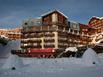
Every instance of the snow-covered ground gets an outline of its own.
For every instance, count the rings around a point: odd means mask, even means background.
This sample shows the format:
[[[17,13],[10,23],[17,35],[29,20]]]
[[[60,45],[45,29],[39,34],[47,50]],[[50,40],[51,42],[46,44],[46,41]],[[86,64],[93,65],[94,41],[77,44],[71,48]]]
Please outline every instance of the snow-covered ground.
[[[10,52],[11,52],[12,49],[20,49],[20,41],[9,41],[7,45],[3,46],[0,44],[0,58],[4,57],[8,57]]]
[[[0,61],[0,77],[102,77],[103,75],[103,54],[99,54],[97,55],[93,50],[89,48],[89,49],[86,50],[82,57],[83,58],[72,58],[74,57],[68,58],[61,58],[49,59],[45,59],[29,58],[22,58],[15,55],[9,54],[7,58],[1,58]],[[15,70],[12,70],[12,67],[15,67]],[[13,47],[12,46],[12,45],[16,45],[15,44],[13,44],[9,46]]]

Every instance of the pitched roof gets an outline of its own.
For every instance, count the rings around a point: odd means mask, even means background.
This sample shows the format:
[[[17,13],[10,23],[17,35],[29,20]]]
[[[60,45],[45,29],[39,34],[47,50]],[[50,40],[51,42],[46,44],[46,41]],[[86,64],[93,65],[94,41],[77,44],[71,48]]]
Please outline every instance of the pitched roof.
[[[92,16],[94,17],[91,18],[103,19],[103,17]]]
[[[103,17],[92,16],[89,20],[88,24],[90,24],[91,21],[95,19],[98,20],[103,20]]]
[[[62,15],[67,18],[68,18],[68,17],[58,10],[54,10],[47,12],[41,15],[42,17],[53,13],[56,12],[60,13]]]

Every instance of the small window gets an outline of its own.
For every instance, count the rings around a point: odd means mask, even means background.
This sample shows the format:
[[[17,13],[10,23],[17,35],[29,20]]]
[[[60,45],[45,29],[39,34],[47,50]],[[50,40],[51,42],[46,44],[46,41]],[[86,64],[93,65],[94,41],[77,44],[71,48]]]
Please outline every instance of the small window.
[[[23,23],[26,25],[27,25],[27,23]]]

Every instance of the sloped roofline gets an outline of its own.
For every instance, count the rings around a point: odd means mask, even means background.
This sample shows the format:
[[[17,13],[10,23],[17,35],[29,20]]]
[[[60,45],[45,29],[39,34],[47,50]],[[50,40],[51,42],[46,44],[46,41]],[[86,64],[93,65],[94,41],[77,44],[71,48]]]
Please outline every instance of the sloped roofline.
[[[92,17],[92,18],[103,19],[103,17],[93,16]]]
[[[58,12],[59,13],[67,18],[69,18],[67,16],[58,10],[54,10],[47,12],[41,15],[42,17],[52,13],[54,12]]]
[[[103,19],[103,17],[93,16],[89,19],[88,25],[94,18],[99,20]]]

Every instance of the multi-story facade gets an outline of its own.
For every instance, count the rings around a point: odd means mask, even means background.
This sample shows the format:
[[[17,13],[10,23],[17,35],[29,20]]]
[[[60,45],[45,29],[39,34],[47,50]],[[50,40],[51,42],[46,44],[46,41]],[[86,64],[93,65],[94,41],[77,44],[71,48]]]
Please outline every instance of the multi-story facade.
[[[97,17],[95,16],[91,18],[89,22],[89,26],[95,29],[96,30],[94,34],[93,33],[91,37],[93,38],[93,39],[91,43],[94,43],[95,45],[95,47],[93,49],[98,53],[99,53],[103,52],[103,44],[102,46],[103,40],[103,17]]]
[[[0,29],[0,35],[8,36],[7,35],[8,30],[6,29]]]
[[[21,28],[16,28],[14,29],[9,29],[7,35],[8,33],[7,37],[11,40],[20,40],[21,38]]]
[[[56,11],[54,11],[47,14],[43,15],[42,15],[41,19],[36,19],[34,20],[34,24],[32,25],[26,25],[29,24],[31,23],[29,22],[33,23],[33,20],[32,22],[33,18],[32,20],[28,20],[28,21],[24,23],[22,32],[22,36],[23,40],[20,42],[22,43],[21,46],[23,48],[36,48],[34,49],[39,48],[43,49],[46,48],[53,48],[57,49],[60,48],[64,48],[68,47],[67,38],[68,35],[66,31],[66,28],[68,28],[67,23],[68,25],[67,18],[67,17],[62,14],[63,13]]]
[[[36,48],[42,49],[49,48],[60,49],[64,49],[68,47],[72,47],[76,46],[77,47],[81,46],[85,46],[89,44],[90,44],[91,40],[91,38],[89,36],[89,31],[94,31],[93,29],[86,25],[81,24],[76,22],[70,22],[68,21],[68,17],[64,15],[64,14],[59,11],[55,10],[56,11],[52,11],[43,15],[42,15],[40,19],[30,19],[23,22],[22,26],[23,28],[21,32],[22,36],[21,38],[22,38],[21,44],[21,48],[25,49],[29,48],[38,49]]]
[[[89,25],[97,30],[97,33],[101,33],[103,30],[103,17],[95,17],[95,16],[91,18],[89,22]]]
[[[17,28],[13,29],[0,29],[0,36],[4,36],[11,40],[20,40],[21,38],[21,28]]]
[[[53,56],[57,57],[57,55],[60,55],[63,51],[65,49],[69,47],[80,47],[80,49],[84,46],[95,46],[96,42],[101,39],[103,39],[103,34],[102,29],[103,31],[102,21],[103,20],[99,19],[100,21],[94,23],[94,21],[97,21],[98,19],[93,18],[90,20],[88,25],[83,24],[75,22],[68,21],[68,17],[64,15],[64,14],[57,10],[55,10],[50,12],[49,12],[36,19],[30,19],[23,21],[22,25],[21,34],[21,47],[23,50],[15,52],[17,54],[20,56],[40,57],[48,57]],[[68,52],[64,54],[70,54],[70,52]],[[101,22],[101,24],[96,24],[99,22]]]
[[[92,38],[94,38],[94,40],[92,41],[94,44],[99,42],[101,40],[102,42],[103,38],[103,17],[95,17],[95,16],[91,18],[88,25],[93,28],[95,29],[95,33],[93,35],[92,33]]]

